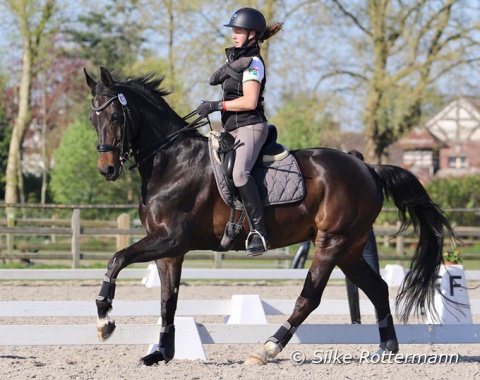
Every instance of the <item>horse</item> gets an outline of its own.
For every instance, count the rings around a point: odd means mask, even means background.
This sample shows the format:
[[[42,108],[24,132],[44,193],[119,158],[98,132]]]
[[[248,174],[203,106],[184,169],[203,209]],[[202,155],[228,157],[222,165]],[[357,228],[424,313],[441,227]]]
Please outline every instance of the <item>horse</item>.
[[[100,81],[96,81],[84,70],[85,78],[92,95],[90,119],[98,135],[98,172],[108,181],[115,181],[120,175],[126,159],[133,156],[141,177],[141,198],[138,211],[146,236],[129,247],[112,254],[96,300],[98,337],[102,341],[108,339],[114,331],[116,322],[108,316],[112,308],[117,278],[122,269],[133,263],[156,262],[161,283],[161,330],[157,350],[141,358],[141,363],[148,366],[173,359],[175,352],[175,319],[184,255],[191,250],[217,250],[232,209],[222,199],[217,186],[208,152],[208,138],[175,112],[164,99],[169,92],[162,88],[162,78],[152,74],[116,81],[108,69],[100,67]],[[362,251],[386,199],[391,199],[396,206],[401,224],[399,231],[413,225],[419,241],[410,264],[410,269],[396,298],[400,320],[406,323],[411,313],[419,314],[432,309],[436,278],[443,261],[442,250],[445,237],[455,241],[454,232],[440,206],[434,203],[423,186],[413,174],[402,168],[390,165],[370,165],[349,154],[331,148],[312,148],[292,151],[305,180],[305,196],[300,200],[290,203],[265,207],[266,225],[270,233],[272,249],[311,240],[315,248],[311,265],[291,315],[263,345],[246,359],[245,364],[259,363],[266,364],[283,350],[297,329],[320,303],[323,292],[334,267],[338,266],[348,278],[364,292],[375,307],[380,338],[378,352],[398,353],[399,347],[389,303],[388,285],[362,258]],[[242,250],[249,225],[244,221],[239,237],[233,244],[232,250]]]

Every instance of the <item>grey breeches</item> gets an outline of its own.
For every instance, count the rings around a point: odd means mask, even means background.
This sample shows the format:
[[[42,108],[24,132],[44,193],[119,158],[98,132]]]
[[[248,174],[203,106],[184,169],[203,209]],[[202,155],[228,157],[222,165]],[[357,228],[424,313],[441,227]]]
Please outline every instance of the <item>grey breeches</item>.
[[[233,180],[236,187],[240,187],[246,184],[250,176],[253,167],[258,157],[260,150],[265,142],[268,134],[268,123],[258,123],[260,124],[251,125],[237,128],[233,131],[229,132],[235,139],[235,143],[239,143],[236,149],[236,156],[233,171]]]

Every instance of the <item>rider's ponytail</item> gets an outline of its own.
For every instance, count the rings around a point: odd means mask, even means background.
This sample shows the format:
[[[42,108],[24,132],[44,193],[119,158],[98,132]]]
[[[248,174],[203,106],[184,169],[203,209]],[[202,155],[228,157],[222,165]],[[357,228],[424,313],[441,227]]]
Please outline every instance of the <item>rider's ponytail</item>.
[[[283,22],[276,22],[266,27],[265,31],[260,41],[260,42],[264,42],[266,40],[270,38],[279,32],[283,27]]]

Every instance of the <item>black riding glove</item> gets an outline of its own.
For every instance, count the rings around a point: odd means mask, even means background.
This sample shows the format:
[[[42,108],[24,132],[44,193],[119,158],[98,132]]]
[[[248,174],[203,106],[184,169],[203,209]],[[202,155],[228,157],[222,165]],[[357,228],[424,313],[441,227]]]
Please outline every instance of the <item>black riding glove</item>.
[[[205,101],[199,105],[196,109],[196,111],[200,116],[204,117],[213,112],[218,111],[222,111],[223,107],[223,102],[221,101]]]

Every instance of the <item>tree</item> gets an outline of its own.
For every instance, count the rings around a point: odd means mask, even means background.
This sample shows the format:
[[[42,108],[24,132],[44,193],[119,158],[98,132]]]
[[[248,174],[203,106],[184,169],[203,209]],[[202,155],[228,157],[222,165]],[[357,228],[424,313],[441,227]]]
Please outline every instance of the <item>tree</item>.
[[[46,0],[42,3],[31,0],[7,0],[7,6],[17,20],[22,43],[23,54],[22,57],[22,73],[19,88],[19,99],[18,110],[14,125],[10,142],[6,175],[5,203],[16,203],[18,199],[19,180],[22,178],[20,165],[21,159],[21,147],[25,133],[31,119],[30,105],[32,77],[34,74],[34,65],[37,59],[41,56],[40,51],[43,45],[45,36],[49,34],[49,24],[55,12],[55,0]],[[11,214],[14,210],[7,210],[7,214]]]
[[[441,204],[444,208],[471,209],[480,207],[480,194],[478,191],[480,184],[480,176],[470,175],[460,178],[437,178],[426,185],[426,188],[432,198],[436,203]],[[456,224],[462,226],[479,225],[480,221],[480,217],[478,213],[470,212],[461,212],[447,211],[446,214],[449,219],[454,220]]]
[[[6,116],[4,107],[0,103],[0,198],[4,198],[4,192],[2,191],[6,181],[5,175],[4,174],[6,170],[6,166],[8,155],[8,150],[9,142],[11,139],[12,126]]]
[[[8,109],[11,104],[9,100],[12,96],[12,91],[7,85],[8,81],[8,77],[4,76],[0,76],[0,199],[4,199],[4,188],[6,179],[5,177],[8,155],[9,144],[11,139],[12,128],[11,118],[8,113]]]
[[[345,30],[344,49],[354,56],[327,70],[320,80],[333,79],[337,81],[342,77],[355,88],[360,90],[364,97],[364,106],[363,119],[365,128],[366,150],[366,161],[381,163],[387,147],[413,128],[419,125],[422,119],[422,106],[429,88],[454,71],[465,69],[480,62],[480,47],[478,18],[480,7],[477,2],[458,0],[431,1],[419,0],[406,2],[399,0],[364,1],[349,2],[340,0],[330,0],[326,9],[329,15],[329,21],[338,31]]]
[[[26,135],[37,133],[40,137],[40,145],[39,150],[40,156],[39,167],[41,174],[40,203],[45,203],[48,183],[48,175],[51,167],[53,152],[58,147],[62,134],[73,118],[77,117],[79,113],[88,114],[88,102],[85,102],[85,87],[81,69],[84,65],[83,61],[73,58],[66,58],[59,50],[52,47],[47,47],[46,52],[50,59],[46,59],[39,63],[38,75],[32,79],[32,97],[31,102],[32,124]]]
[[[157,53],[165,58],[165,85],[173,91],[169,101],[176,110],[190,110],[202,100],[220,96],[220,88],[207,85],[210,75],[225,62],[224,48],[232,46],[231,29],[221,26],[227,23],[234,11],[245,6],[255,7],[264,13],[268,23],[275,21],[276,13],[282,10],[283,1],[277,0],[268,0],[264,1],[250,0],[213,2],[209,0],[192,0],[188,1],[168,0],[138,0],[144,5],[138,8],[147,27],[146,31],[150,38],[149,42],[157,49]],[[272,46],[276,45],[280,38],[276,35],[272,41],[268,40],[262,47],[262,54],[268,68]],[[157,12],[152,14],[151,10],[156,8]]]
[[[115,1],[107,4],[98,11],[89,11],[86,15],[80,14],[77,21],[77,28],[66,31],[75,47],[70,51],[70,54],[88,61],[90,70],[97,69],[100,65],[115,70],[118,76],[124,76],[132,74],[129,68],[141,56],[144,39],[142,35],[145,27],[137,20],[141,19],[135,16],[138,11],[138,1]]]
[[[313,97],[307,92],[301,92],[296,95],[288,92],[283,95],[282,101],[283,107],[268,121],[277,126],[278,134],[278,140],[292,150],[316,147],[322,145],[322,142],[331,141],[332,134],[337,133],[339,136],[339,127],[325,110],[326,101],[323,101],[317,97]]]
[[[126,204],[130,187],[127,183],[128,179],[125,174],[115,182],[106,183],[105,179],[98,174],[97,167],[97,155],[96,148],[97,134],[86,117],[81,117],[71,125],[63,135],[60,145],[55,152],[55,166],[51,173],[50,190],[52,198],[56,203],[73,204],[80,204],[111,203]],[[135,185],[139,188],[139,179],[138,174],[135,178]],[[131,202],[135,203],[139,200],[137,195]]]

